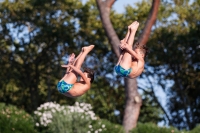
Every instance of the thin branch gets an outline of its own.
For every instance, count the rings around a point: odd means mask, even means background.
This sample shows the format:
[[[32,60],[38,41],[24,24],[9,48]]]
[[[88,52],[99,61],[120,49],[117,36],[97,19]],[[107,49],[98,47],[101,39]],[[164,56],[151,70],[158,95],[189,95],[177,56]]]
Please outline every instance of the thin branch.
[[[143,30],[141,35],[139,37],[138,42],[143,45],[146,45],[147,42],[151,31],[151,29],[156,20],[157,15],[159,7],[160,1],[161,0],[153,0],[151,9],[148,16],[147,20],[145,24],[145,26]]]
[[[139,89],[143,91],[147,94],[152,94],[152,93],[139,86],[138,85],[138,89]]]
[[[99,10],[102,23],[104,29],[106,33],[113,50],[118,57],[120,56],[120,51],[119,49],[120,41],[114,29],[110,19],[110,11],[111,7],[109,7],[113,4],[114,0],[108,0],[107,2],[111,4],[106,5],[106,1],[98,0],[96,0],[97,5]]]
[[[167,113],[161,104],[158,100],[158,98],[156,97],[153,85],[149,78],[149,77],[146,76],[149,83],[150,83],[150,87],[152,91],[153,96],[156,101],[157,104],[159,105],[166,116],[169,122],[169,125],[171,125],[171,120],[168,115]]]

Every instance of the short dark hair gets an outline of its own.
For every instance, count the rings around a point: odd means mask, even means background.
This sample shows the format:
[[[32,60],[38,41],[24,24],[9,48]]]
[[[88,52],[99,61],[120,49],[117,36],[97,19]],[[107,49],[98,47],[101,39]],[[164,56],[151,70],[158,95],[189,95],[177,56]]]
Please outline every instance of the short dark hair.
[[[90,83],[91,82],[92,83],[94,79],[94,71],[92,69],[88,68],[84,68],[84,72],[88,73],[87,74],[87,77],[91,79]]]
[[[141,51],[144,55],[145,58],[148,52],[148,47],[147,49],[146,45],[143,45],[138,42],[136,42],[133,47],[133,49],[140,49]]]

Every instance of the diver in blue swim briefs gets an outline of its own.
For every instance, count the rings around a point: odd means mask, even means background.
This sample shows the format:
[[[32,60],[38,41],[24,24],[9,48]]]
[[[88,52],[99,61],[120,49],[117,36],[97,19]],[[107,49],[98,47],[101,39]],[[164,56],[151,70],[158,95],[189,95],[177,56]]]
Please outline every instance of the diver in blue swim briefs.
[[[126,70],[127,69],[125,69],[119,65],[118,65],[116,66],[115,67],[115,72],[119,75],[123,77],[126,77],[131,73],[132,69],[131,68]]]
[[[73,84],[69,84],[67,83],[63,80],[61,81],[59,81],[57,85],[57,88],[59,92],[64,94],[65,93],[69,91],[73,86]]]
[[[122,39],[120,44],[121,54],[119,58],[118,62],[114,69],[116,73],[120,76],[128,78],[134,78],[138,76],[142,73],[144,69],[144,65],[145,63],[144,58],[146,55],[148,49],[147,49],[145,45],[140,45],[139,43],[135,43],[134,47],[132,46],[134,41],[135,34],[138,28],[139,24],[137,21],[135,21],[129,26],[128,27],[128,31],[125,38],[123,40]]]
[[[75,56],[74,54],[71,54],[69,60],[69,64],[67,65],[60,65],[65,68],[66,68],[66,73],[62,79],[58,82],[57,87],[58,91],[66,96],[71,97],[77,97],[82,95],[89,90],[94,79],[94,73],[91,69],[87,68],[84,69],[84,73],[80,70],[83,63],[87,55],[94,47],[94,45],[90,45],[90,46],[83,47],[82,50],[78,56],[74,60]],[[79,76],[81,77],[79,81],[77,81],[77,75],[81,75]]]

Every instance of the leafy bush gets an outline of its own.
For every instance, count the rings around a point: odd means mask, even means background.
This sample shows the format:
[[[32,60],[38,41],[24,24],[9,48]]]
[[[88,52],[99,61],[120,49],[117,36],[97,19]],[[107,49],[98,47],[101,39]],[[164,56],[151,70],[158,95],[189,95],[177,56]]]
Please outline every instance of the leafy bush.
[[[61,106],[56,103],[50,102],[42,105],[34,112],[35,116],[36,124],[40,132],[56,133],[75,133],[73,132],[80,133],[113,133],[111,132],[118,133],[123,133],[123,129],[122,126],[113,124],[106,120],[102,120],[95,116],[94,112],[91,110],[92,108],[90,104],[84,103],[80,103],[80,105],[77,101],[74,106]]]
[[[54,133],[124,133],[124,130],[122,126],[117,124],[112,123],[108,120],[100,119],[96,116],[95,115],[90,104],[84,103],[80,103],[76,102],[74,106],[66,106],[64,105],[62,106],[56,103],[50,102],[49,103],[45,103],[43,104],[34,112],[35,116],[34,116],[37,128],[39,132]],[[155,124],[151,123],[147,123],[143,124],[142,123],[138,123],[137,127],[131,131],[129,132],[132,133],[199,133],[200,129],[200,125],[191,131],[180,131],[175,128],[171,127],[159,127]]]
[[[139,123],[136,128],[135,128],[130,132],[133,133],[181,133],[180,131],[175,128],[171,127],[168,128],[164,127],[159,127],[155,124],[151,123],[147,123],[143,124]]]
[[[115,124],[110,122],[110,121],[103,119],[99,119],[99,120],[92,123],[92,125],[90,125],[90,128],[98,129],[99,130],[95,130],[102,133],[125,133],[124,129],[123,129],[122,125]],[[94,130],[91,130],[91,132],[89,132],[87,133],[92,133],[92,132],[93,131],[95,132]]]
[[[53,118],[53,115],[52,114],[58,111],[60,111],[64,109],[64,107],[61,107],[59,104],[51,102],[46,102],[48,103],[45,103],[41,105],[40,104],[40,108],[39,106],[35,112],[34,110],[34,117],[36,128],[39,132],[45,132],[43,133],[47,132],[47,133],[51,131],[48,131],[49,129],[49,123],[51,123]]]
[[[42,132],[50,132],[54,133],[57,132],[62,133],[66,132],[68,133],[72,133],[76,132],[77,133],[81,133],[86,132],[90,130],[89,126],[91,125],[93,121],[97,119],[97,118],[92,110],[91,111],[92,108],[90,104],[82,103],[79,104],[78,102],[73,106],[62,106],[56,103],[50,102],[49,103],[45,103],[39,107],[38,108],[34,113],[35,114],[36,126],[37,126],[39,131]]]
[[[197,126],[192,130],[188,133],[200,133],[200,125]]]
[[[155,124],[151,123],[144,123],[146,124],[139,123],[136,128],[135,128],[130,132],[133,133],[200,133],[200,125],[199,125],[192,130],[190,131],[183,130],[179,131],[179,130],[173,127],[168,127],[170,128],[164,127],[159,127]]]
[[[22,110],[17,109],[15,106],[10,105],[6,106],[4,103],[0,103],[0,133],[12,133],[10,132],[19,133],[34,133],[37,131],[35,130],[34,129],[34,123],[33,119],[29,114]]]
[[[53,117],[52,122],[49,127],[51,131],[55,133],[56,132],[63,133],[67,131],[67,133],[84,133],[88,132],[89,128],[89,125],[91,125],[94,119],[95,121],[96,119],[95,114],[91,110],[91,106],[92,105],[83,103],[79,105],[77,102],[75,106],[64,106],[64,110],[59,112],[53,113]]]

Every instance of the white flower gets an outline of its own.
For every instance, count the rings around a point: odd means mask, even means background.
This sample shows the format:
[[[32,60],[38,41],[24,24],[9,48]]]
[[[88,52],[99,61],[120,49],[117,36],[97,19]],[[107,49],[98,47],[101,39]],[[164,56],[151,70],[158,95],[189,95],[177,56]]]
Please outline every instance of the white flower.
[[[41,112],[37,112],[38,116],[41,116],[43,114]]]
[[[38,107],[37,110],[41,110],[42,108],[43,107]]]
[[[92,128],[92,125],[89,125],[89,128]]]
[[[78,106],[79,106],[79,102],[75,102],[75,105]]]
[[[65,116],[67,114],[66,110],[64,110],[63,113]]]
[[[36,126],[39,126],[39,123],[36,123]]]
[[[80,103],[80,106],[84,106],[84,103]]]
[[[53,113],[57,113],[56,112],[60,113],[64,115],[74,115],[71,113],[78,113],[79,117],[80,115],[82,119],[91,120],[96,120],[97,118],[92,110],[92,108],[91,104],[83,103],[76,102],[74,106],[60,106],[62,105],[55,103],[57,102],[48,102],[41,105],[37,109],[34,113],[37,116],[39,116],[39,123],[36,123],[36,125],[48,126],[48,124],[52,122],[53,118]],[[92,131],[92,125],[89,125],[90,130]],[[98,132],[97,130],[96,132]],[[105,128],[105,125],[104,126]]]

